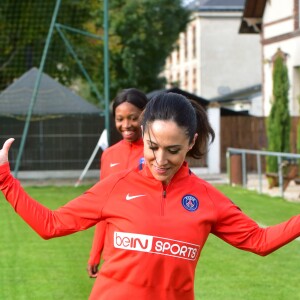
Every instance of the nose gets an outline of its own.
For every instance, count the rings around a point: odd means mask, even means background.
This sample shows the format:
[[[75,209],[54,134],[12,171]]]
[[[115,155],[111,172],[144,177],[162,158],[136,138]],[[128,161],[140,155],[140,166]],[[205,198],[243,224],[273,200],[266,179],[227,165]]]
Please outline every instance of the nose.
[[[122,123],[122,126],[125,128],[129,128],[131,125],[131,121],[127,119],[124,119]]]
[[[166,151],[162,150],[159,150],[155,152],[155,159],[158,166],[162,166],[166,165],[168,161],[167,156],[167,155]]]

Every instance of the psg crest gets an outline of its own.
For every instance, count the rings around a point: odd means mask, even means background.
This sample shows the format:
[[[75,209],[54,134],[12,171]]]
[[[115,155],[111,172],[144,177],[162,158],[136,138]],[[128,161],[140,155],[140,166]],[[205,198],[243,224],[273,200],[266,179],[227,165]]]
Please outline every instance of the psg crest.
[[[182,199],[182,204],[185,209],[192,212],[197,210],[199,206],[199,202],[197,198],[195,196],[191,195],[187,194],[189,195],[185,195]]]

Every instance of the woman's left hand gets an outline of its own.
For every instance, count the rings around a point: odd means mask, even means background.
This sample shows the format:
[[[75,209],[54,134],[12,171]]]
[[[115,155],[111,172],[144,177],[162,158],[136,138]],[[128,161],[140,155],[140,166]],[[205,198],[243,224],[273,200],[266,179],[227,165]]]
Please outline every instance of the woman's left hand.
[[[14,138],[9,138],[9,139],[5,141],[1,150],[0,151],[0,166],[8,162],[8,156],[9,150],[11,146],[14,141]]]
[[[87,269],[88,274],[90,278],[95,278],[97,277],[99,264],[92,265],[88,264]]]

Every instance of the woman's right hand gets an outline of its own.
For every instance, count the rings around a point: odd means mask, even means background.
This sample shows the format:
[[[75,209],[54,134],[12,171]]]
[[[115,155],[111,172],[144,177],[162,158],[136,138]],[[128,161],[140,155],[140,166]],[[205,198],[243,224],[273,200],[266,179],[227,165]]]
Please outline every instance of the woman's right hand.
[[[9,138],[9,139],[5,141],[1,150],[0,151],[0,166],[8,162],[8,153],[11,146],[14,141],[14,138]]]

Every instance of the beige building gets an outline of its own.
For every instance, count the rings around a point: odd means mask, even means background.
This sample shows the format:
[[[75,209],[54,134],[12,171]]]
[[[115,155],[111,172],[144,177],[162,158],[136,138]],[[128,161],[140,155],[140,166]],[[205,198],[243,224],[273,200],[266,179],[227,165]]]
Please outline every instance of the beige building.
[[[165,70],[164,74],[167,79],[167,88],[177,86],[182,89],[208,99],[220,96],[241,89],[261,83],[261,47],[259,43],[259,36],[254,34],[239,34],[239,29],[244,6],[244,0],[229,0],[225,1],[221,0],[198,0],[189,2],[188,8],[192,10],[191,20],[188,25],[186,32],[181,33],[176,48],[170,55],[166,62]]]
[[[248,34],[251,32],[257,34],[260,38],[260,43],[262,47],[262,70],[263,112],[265,116],[269,115],[272,103],[272,97],[273,81],[272,77],[274,57],[278,50],[282,51],[286,61],[288,72],[290,86],[289,95],[289,108],[291,116],[299,116],[300,80],[300,27],[299,0],[246,0],[243,16],[239,32]]]

